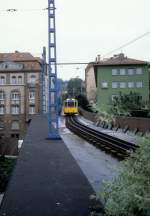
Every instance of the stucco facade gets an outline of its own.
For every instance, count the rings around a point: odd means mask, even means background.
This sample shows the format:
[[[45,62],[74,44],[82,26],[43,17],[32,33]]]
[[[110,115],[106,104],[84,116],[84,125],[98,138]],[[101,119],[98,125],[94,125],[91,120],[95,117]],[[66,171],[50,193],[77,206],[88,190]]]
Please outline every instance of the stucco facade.
[[[96,87],[95,74],[93,65],[91,65],[89,64],[85,70],[85,85],[87,100],[88,98],[89,102],[95,102],[96,100]]]
[[[94,71],[95,77],[94,81],[92,80],[90,76],[86,76],[86,81],[87,85],[86,89],[88,97],[91,95],[91,86],[94,86],[96,81],[96,95],[94,95],[98,98],[96,100],[98,108],[102,110],[109,110],[111,106],[113,98],[119,95],[120,91],[124,94],[129,94],[127,93],[134,92],[139,93],[142,98],[143,101],[149,101],[150,97],[150,75],[149,66],[148,62],[129,58],[125,57],[124,54],[121,53],[110,58],[101,60],[99,62],[95,62],[89,63],[90,67],[90,71]]]
[[[10,140],[14,138],[17,139],[23,139],[27,129],[28,124],[34,115],[40,112],[40,81],[41,65],[40,61],[29,53],[24,53],[17,52],[13,53],[0,53],[0,140],[4,137],[10,138]]]

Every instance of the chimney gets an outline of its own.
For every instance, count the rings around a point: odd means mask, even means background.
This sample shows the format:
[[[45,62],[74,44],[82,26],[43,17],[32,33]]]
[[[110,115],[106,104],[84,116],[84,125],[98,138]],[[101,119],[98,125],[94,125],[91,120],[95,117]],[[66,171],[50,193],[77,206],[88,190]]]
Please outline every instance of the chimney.
[[[101,61],[101,55],[97,55],[96,60],[97,63]]]

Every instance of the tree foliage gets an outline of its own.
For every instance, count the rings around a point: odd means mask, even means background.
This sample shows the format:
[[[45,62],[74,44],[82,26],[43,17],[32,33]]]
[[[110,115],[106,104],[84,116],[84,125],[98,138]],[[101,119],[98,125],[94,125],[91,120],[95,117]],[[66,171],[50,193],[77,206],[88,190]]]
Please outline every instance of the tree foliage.
[[[84,93],[85,91],[84,84],[83,80],[77,77],[75,78],[73,78],[68,81],[67,90],[69,97],[75,97],[79,95],[80,94]]]
[[[130,112],[133,110],[139,110],[141,109],[143,104],[142,99],[142,98],[138,93],[134,92],[131,91],[129,94],[122,94],[120,91],[119,96],[117,96],[113,99],[111,111],[115,114],[119,115],[121,114],[125,114],[130,115]]]
[[[138,148],[136,152],[132,154],[130,158],[123,162],[123,168],[120,172],[120,175],[114,179],[112,183],[106,185],[104,192],[105,208],[105,216],[150,216],[150,136],[143,138],[140,144],[140,148]]]

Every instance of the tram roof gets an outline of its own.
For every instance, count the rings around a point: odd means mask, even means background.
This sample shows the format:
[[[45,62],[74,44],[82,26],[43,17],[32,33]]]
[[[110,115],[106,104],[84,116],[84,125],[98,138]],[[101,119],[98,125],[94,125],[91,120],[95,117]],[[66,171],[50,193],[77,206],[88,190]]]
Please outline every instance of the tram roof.
[[[70,102],[75,101],[78,101],[76,99],[72,98],[68,98],[64,101]]]

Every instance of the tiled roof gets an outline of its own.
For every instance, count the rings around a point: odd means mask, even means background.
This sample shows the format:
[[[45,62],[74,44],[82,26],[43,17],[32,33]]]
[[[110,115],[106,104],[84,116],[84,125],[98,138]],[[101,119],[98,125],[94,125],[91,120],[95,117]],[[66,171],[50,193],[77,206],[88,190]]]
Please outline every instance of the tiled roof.
[[[102,60],[89,63],[90,64],[97,66],[106,66],[113,65],[111,66],[116,65],[144,65],[148,64],[148,62],[134,59],[128,58],[123,55],[125,54],[120,53],[122,54],[114,55],[113,57],[106,59],[104,59]]]
[[[36,58],[31,55],[30,53],[26,52],[20,52],[16,51],[13,53],[0,53],[0,61],[35,61]]]
[[[24,65],[23,70],[41,70],[40,62],[40,58],[32,56],[30,53],[26,52],[20,52],[16,51],[13,53],[0,53],[0,62],[17,62]]]

